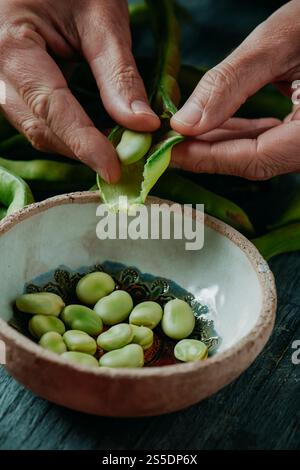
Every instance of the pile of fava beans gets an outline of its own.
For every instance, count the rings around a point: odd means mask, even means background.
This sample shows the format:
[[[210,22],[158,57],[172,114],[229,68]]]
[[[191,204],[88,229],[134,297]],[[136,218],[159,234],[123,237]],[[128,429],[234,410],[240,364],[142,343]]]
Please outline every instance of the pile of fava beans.
[[[66,306],[61,298],[57,294],[45,292],[22,294],[16,301],[16,307],[20,312],[31,315],[28,326],[31,335],[38,340],[42,347],[62,356],[65,360],[84,365],[96,367],[125,368],[139,368],[144,366],[144,351],[152,346],[153,340],[153,329],[160,324],[162,330],[167,337],[177,341],[173,352],[177,360],[185,362],[196,361],[206,359],[208,354],[207,346],[203,342],[188,338],[195,326],[195,317],[191,308],[184,300],[174,299],[167,302],[163,309],[156,301],[145,301],[134,306],[133,301],[129,293],[123,290],[115,290],[115,282],[111,276],[100,271],[88,274],[81,278],[76,287],[76,293],[79,303]],[[104,352],[98,360],[95,356],[99,348]]]

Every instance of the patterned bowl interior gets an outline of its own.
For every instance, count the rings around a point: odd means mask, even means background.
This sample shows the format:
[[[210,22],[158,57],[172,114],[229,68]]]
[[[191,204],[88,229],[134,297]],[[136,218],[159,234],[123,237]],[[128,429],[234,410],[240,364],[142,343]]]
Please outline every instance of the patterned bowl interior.
[[[134,305],[147,300],[156,301],[163,307],[168,301],[177,297],[186,301],[192,307],[196,320],[195,328],[189,338],[201,340],[208,346],[210,356],[216,351],[220,341],[214,330],[213,322],[209,317],[209,308],[196,300],[194,296],[171,280],[158,278],[150,274],[142,273],[134,267],[126,267],[118,263],[107,262],[87,268],[82,268],[75,272],[63,266],[55,270],[42,275],[26,285],[24,291],[28,293],[43,292],[52,292],[61,296],[66,304],[79,303],[76,294],[76,286],[79,280],[86,274],[90,272],[101,271],[107,272],[115,279],[116,289],[126,290],[132,296]],[[145,351],[145,366],[153,366],[169,365],[177,362],[173,352],[176,342],[166,337],[158,326],[154,331],[154,341],[152,347]],[[28,318],[14,307],[14,315],[9,324],[33,340],[28,331]],[[103,351],[99,349],[97,353],[98,357],[102,355]]]

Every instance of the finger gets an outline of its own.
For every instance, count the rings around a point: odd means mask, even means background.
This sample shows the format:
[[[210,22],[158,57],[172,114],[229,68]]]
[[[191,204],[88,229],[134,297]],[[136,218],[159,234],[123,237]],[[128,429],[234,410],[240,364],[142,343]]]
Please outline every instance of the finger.
[[[56,153],[73,158],[75,157],[69,148],[63,144],[63,142],[46,126],[44,122],[34,116],[27,106],[25,104],[11,84],[6,83],[6,103],[2,105],[2,109],[6,117],[13,126],[28,139],[31,144],[36,150],[52,153]]]
[[[120,176],[120,167],[115,150],[105,137],[98,131],[68,88],[63,74],[44,48],[38,43],[32,40],[25,40],[21,41],[18,37],[14,42],[10,41],[10,47],[14,46],[14,61],[3,58],[2,69],[4,74],[17,90],[20,96],[36,118],[40,119],[70,150],[78,159],[88,165],[97,172],[108,182],[116,182]]]
[[[248,138],[254,138],[258,136],[271,128],[281,124],[281,121],[276,119],[271,118],[255,119],[254,120],[248,119],[237,119],[238,122],[230,122],[235,120],[235,117],[226,122],[219,128],[211,131],[207,133],[203,134],[196,138],[197,140],[204,141],[212,142],[217,141],[237,139]]]
[[[294,105],[293,108],[292,112],[285,117],[284,122],[287,123],[291,121],[291,120],[295,120],[300,119],[300,105]]]
[[[246,130],[253,130],[265,127],[265,128],[272,127],[281,123],[280,119],[272,118],[263,118],[253,119],[239,118],[235,117],[229,119],[222,124],[221,124],[219,128],[222,129],[239,131]]]
[[[159,127],[160,123],[159,119],[151,109],[149,105],[144,85],[137,69],[135,61],[131,51],[131,43],[127,2],[121,2],[111,1],[107,6],[99,4],[98,11],[93,10],[92,22],[85,20],[87,13],[80,25],[80,34],[83,52],[95,76],[104,106],[112,118],[120,124],[137,131],[154,131]],[[105,34],[103,34],[103,17],[106,18],[106,27]]]
[[[231,54],[222,62],[204,75],[193,93],[181,110],[177,112],[171,121],[173,129],[183,134],[193,136],[207,132],[219,126],[236,112],[246,100],[263,86],[270,82],[280,80],[284,70],[288,70],[293,64],[292,54],[293,42],[288,34],[290,21],[294,14],[288,4],[284,18],[279,21],[282,26],[281,35],[278,36],[278,14],[282,15],[281,11],[254,30],[246,40]],[[280,37],[280,47],[274,47],[274,43],[278,43]]]
[[[205,142],[194,140],[187,141],[175,147],[172,156],[172,165],[193,172],[215,173],[233,175],[243,177],[254,180],[261,180],[268,179],[276,175],[287,173],[300,170],[299,150],[300,144],[300,121],[292,121],[288,124],[284,123],[262,134],[256,139],[240,139],[218,142]]]

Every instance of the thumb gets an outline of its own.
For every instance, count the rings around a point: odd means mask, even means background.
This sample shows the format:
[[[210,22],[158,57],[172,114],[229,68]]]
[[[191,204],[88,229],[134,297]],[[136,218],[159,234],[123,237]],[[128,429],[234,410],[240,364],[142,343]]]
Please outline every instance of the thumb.
[[[233,115],[247,99],[262,87],[273,80],[277,72],[273,67],[280,69],[280,58],[274,58],[274,51],[270,48],[265,25],[261,25],[230,55],[218,65],[205,74],[191,96],[184,105],[172,118],[171,125],[174,130],[180,133],[192,136],[205,133],[219,126]]]
[[[146,91],[141,77],[138,71],[131,49],[131,39],[128,15],[127,1],[114,0],[109,2],[93,2],[91,11],[84,12],[88,20],[81,18],[80,31],[82,50],[92,70],[98,86],[104,106],[112,118],[119,124],[137,131],[154,131],[159,127],[160,123],[159,119],[152,110],[148,102]],[[92,20],[95,27],[89,27]]]

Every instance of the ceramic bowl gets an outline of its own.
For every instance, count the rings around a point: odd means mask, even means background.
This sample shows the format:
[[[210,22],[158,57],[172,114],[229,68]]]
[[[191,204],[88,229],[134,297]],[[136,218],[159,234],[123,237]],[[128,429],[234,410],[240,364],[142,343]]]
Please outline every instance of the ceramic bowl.
[[[272,274],[267,264],[252,244],[234,229],[211,217],[205,215],[205,246],[199,251],[185,251],[183,240],[98,240],[95,229],[98,219],[95,212],[100,198],[96,193],[87,192],[60,196],[30,206],[4,220],[0,226],[0,337],[6,347],[6,367],[10,374],[25,386],[41,397],[69,408],[93,414],[109,416],[142,416],[163,414],[182,409],[211,395],[239,376],[254,360],[267,342],[274,324],[276,305],[276,293]],[[90,266],[106,260],[120,262],[160,277],[171,279],[190,292],[201,302],[208,306],[218,334],[222,341],[216,353],[205,361],[139,369],[94,369],[67,363],[58,356],[43,349],[7,324],[13,314],[13,304],[17,296],[23,292],[24,284],[42,274],[63,265],[75,270],[82,266]],[[147,204],[162,202],[150,197]],[[190,217],[198,217],[193,210]]]

